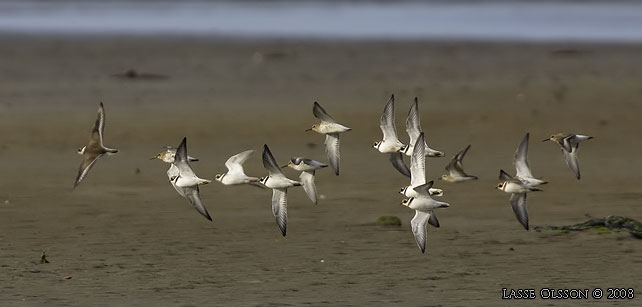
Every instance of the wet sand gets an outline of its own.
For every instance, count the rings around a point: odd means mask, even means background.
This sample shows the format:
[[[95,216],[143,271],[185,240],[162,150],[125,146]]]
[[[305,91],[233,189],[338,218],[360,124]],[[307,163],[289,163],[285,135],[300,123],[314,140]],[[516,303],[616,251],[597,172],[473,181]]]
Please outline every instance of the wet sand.
[[[530,163],[534,174],[551,182],[540,192],[528,195],[530,226],[575,224],[596,216],[621,215],[642,220],[640,178],[642,91],[642,46],[547,45],[521,45],[409,42],[379,43],[209,40],[164,38],[55,38],[6,36],[0,39],[0,184],[0,300],[3,306],[256,306],[309,305],[492,306],[517,304],[516,300],[501,300],[502,288],[535,289],[538,299],[521,304],[633,306],[640,300],[542,300],[540,288],[632,288],[642,292],[640,242],[627,233],[569,233],[525,231],[515,219],[506,194],[494,189],[500,167],[513,174],[512,157],[523,134],[531,132]],[[303,131],[316,121],[311,112],[313,101],[319,101],[335,119],[354,129],[341,137],[341,176],[326,170],[318,172],[317,189],[324,196],[315,207],[301,189],[290,189],[288,236],[280,236],[270,209],[271,191],[248,187],[225,187],[217,183],[202,187],[201,196],[215,222],[208,222],[171,188],[165,173],[168,165],[150,159],[162,145],[176,145],[186,135],[190,154],[202,160],[192,164],[198,176],[213,179],[229,156],[247,149],[257,150],[245,166],[249,175],[264,176],[260,156],[262,145],[268,143],[278,162],[299,155],[324,161],[323,136]],[[452,207],[438,211],[441,228],[428,228],[427,254],[420,254],[410,230],[411,210],[400,205],[399,189],[409,183],[370,145],[381,138],[377,120],[390,93],[396,93],[397,129],[405,143],[405,117],[413,97],[419,96],[423,128],[432,147],[446,152],[447,158],[427,159],[427,177],[436,180],[452,155],[472,143],[464,164],[467,171],[481,179],[461,184],[436,183]],[[105,144],[121,152],[100,160],[76,190],[71,189],[81,159],[74,151],[85,144],[94,121],[99,100],[104,102],[107,114]],[[581,182],[574,178],[556,145],[538,141],[557,131],[579,132],[596,137],[580,146]],[[157,79],[130,79],[111,76],[130,69],[169,76]],[[402,227],[383,227],[372,224],[382,215],[399,216]],[[50,263],[38,264],[43,249]]]

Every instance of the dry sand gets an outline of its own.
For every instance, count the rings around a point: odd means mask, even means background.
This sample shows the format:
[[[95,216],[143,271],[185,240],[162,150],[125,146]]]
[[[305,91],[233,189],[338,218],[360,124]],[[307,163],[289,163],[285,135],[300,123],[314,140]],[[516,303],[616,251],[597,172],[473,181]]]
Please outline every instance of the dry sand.
[[[1,306],[204,306],[359,305],[446,306],[513,305],[520,302],[501,300],[502,288],[536,288],[538,299],[521,304],[637,306],[641,301],[592,300],[541,300],[540,288],[592,288],[624,287],[642,291],[642,244],[627,233],[569,233],[525,231],[515,219],[506,194],[494,189],[500,167],[512,173],[513,152],[525,132],[531,132],[530,161],[534,174],[551,182],[527,198],[531,226],[580,223],[590,216],[622,215],[642,220],[640,178],[642,146],[642,46],[524,45],[402,42],[390,43],[232,41],[166,38],[56,38],[6,36],[0,39],[0,284]],[[162,145],[177,145],[187,135],[190,154],[202,160],[192,165],[200,177],[213,178],[229,155],[248,149],[257,150],[246,166],[248,174],[264,175],[259,152],[266,142],[280,162],[296,154],[325,161],[322,135],[303,131],[316,121],[311,111],[314,100],[353,130],[342,136],[340,177],[327,170],[317,172],[318,191],[326,197],[314,207],[301,189],[290,189],[288,236],[281,238],[270,210],[271,191],[248,187],[225,187],[217,183],[202,187],[201,195],[215,222],[208,222],[171,188],[165,174],[168,165],[150,159]],[[430,145],[446,152],[448,158],[427,160],[428,178],[440,177],[450,157],[468,144],[473,144],[464,163],[468,172],[481,179],[461,184],[436,183],[452,207],[438,212],[442,228],[429,228],[426,255],[417,249],[409,225],[413,212],[400,204],[399,188],[408,184],[370,144],[381,138],[377,119],[390,93],[397,94],[397,127],[405,142],[404,119],[413,96],[419,96],[423,127]],[[105,144],[122,152],[100,160],[76,190],[71,189],[81,159],[74,151],[86,143],[100,100],[105,103],[107,115]],[[583,133],[596,137],[580,146],[581,182],[574,179],[556,145],[538,141],[559,130]],[[167,79],[133,80],[111,77],[132,68],[144,72],[168,75]],[[400,227],[384,227],[371,224],[382,215],[399,216],[404,224]],[[37,263],[44,249],[50,264]]]

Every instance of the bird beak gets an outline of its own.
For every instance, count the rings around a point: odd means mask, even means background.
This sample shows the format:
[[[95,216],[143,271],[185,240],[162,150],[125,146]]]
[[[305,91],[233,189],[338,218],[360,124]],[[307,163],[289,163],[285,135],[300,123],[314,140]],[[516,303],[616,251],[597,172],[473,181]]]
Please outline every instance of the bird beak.
[[[158,157],[153,157],[148,160],[153,160],[157,158]]]
[[[541,141],[544,142],[551,140],[548,138],[543,140]]]
[[[308,132],[306,131],[312,131],[312,128],[307,129],[304,131]]]
[[[285,168],[289,166],[287,165],[283,165],[285,166],[281,166],[281,168]]]

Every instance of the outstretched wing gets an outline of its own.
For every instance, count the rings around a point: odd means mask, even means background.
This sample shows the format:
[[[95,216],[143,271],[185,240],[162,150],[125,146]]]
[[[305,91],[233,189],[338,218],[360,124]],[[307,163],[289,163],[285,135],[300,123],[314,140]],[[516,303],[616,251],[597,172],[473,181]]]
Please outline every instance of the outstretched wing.
[[[471,146],[470,143],[466,148],[456,154],[452,159],[450,163],[446,166],[446,170],[452,175],[462,177],[468,177],[468,176],[463,169],[463,165],[462,161],[465,156],[465,155]]]
[[[105,124],[105,115],[104,106],[102,102],[100,102],[97,118],[94,127],[92,131],[92,136],[97,135],[101,145],[103,145],[103,140]]]
[[[176,150],[176,154],[175,155],[173,164],[178,168],[180,172],[180,176],[189,177],[197,177],[190,165],[188,161],[187,147],[186,143],[187,141],[185,136],[182,141]]]
[[[510,198],[510,202],[513,210],[517,219],[523,227],[527,230],[529,230],[528,221],[528,215],[526,205],[526,193],[513,193]]]
[[[74,184],[74,188],[82,181],[94,164],[102,154],[94,155],[87,153],[83,155],[83,161],[82,161]]]
[[[318,203],[316,186],[314,180],[314,171],[302,171],[299,178],[304,189],[304,190],[310,199],[315,205]]]
[[[396,152],[394,153],[390,153],[389,158],[389,159],[392,164],[399,172],[405,176],[410,177],[411,177],[411,175],[410,171],[403,161],[403,154],[400,152]]]
[[[268,146],[265,143],[264,148],[264,150],[262,155],[264,168],[268,170],[270,176],[277,177],[284,177],[284,176],[279,167]]]
[[[273,189],[272,204],[272,208],[273,214],[276,220],[277,225],[283,236],[286,236],[287,224],[287,189]]]
[[[414,235],[417,244],[422,253],[425,253],[425,251],[427,236],[426,225],[430,217],[430,213],[416,210],[415,215],[411,221],[412,231]]]
[[[411,180],[410,185],[413,187],[421,185],[426,182],[425,175],[425,158],[424,134],[425,133],[421,132],[415,143],[413,153],[412,153],[410,166]]]
[[[380,119],[380,127],[383,133],[383,140],[393,142],[399,142],[396,131],[394,116],[394,95],[392,95],[386,105]]]
[[[516,170],[516,176],[522,178],[532,178],[533,176],[531,173],[528,163],[527,156],[529,140],[529,133],[527,133],[522,140],[516,151],[514,159],[514,163]]]
[[[336,121],[327,113],[323,107],[321,107],[319,103],[315,101],[314,103],[313,112],[314,116],[322,120],[323,121],[332,123],[336,123]]]
[[[329,162],[338,177],[339,174],[339,163],[340,159],[339,142],[339,133],[330,133],[326,135],[325,144],[326,150]]]
[[[436,215],[434,211],[431,210],[430,212],[430,216],[428,220],[428,223],[434,227],[439,228],[440,226],[440,224]]]
[[[418,110],[418,100],[415,96],[414,102],[411,106],[406,121],[406,131],[408,135],[410,140],[409,142],[409,146],[413,146],[415,144],[420,143],[416,141],[422,131],[421,130],[420,122],[420,118]]]
[[[580,175],[579,164],[577,156],[577,152],[575,148],[570,152],[567,151],[563,149],[562,151],[564,155],[566,163],[573,172],[578,180],[580,179]]]
[[[254,150],[249,150],[242,152],[231,157],[225,162],[225,166],[227,167],[229,173],[235,173],[244,174],[243,166],[242,166],[245,161],[253,154]]]
[[[197,185],[193,187],[183,188],[183,189],[185,196],[185,197],[195,208],[199,213],[209,220],[212,221],[212,219],[207,210],[202,203],[199,193],[199,189],[198,185]]]

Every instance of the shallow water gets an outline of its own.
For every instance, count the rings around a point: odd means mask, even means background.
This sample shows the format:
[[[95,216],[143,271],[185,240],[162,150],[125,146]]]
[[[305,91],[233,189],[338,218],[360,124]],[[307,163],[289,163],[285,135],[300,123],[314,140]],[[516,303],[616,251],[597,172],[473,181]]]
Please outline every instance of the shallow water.
[[[73,1],[0,2],[0,31],[14,33],[118,34],[162,34],[249,37],[286,37],[361,39],[447,39],[546,41],[577,41],[642,42],[642,3],[631,1],[616,2],[608,1],[531,2],[525,1],[465,1],[461,2],[435,1],[424,2],[418,1],[390,2],[368,1],[274,1],[264,2],[242,1],[189,2],[157,1],[115,2],[107,1],[83,2]]]

